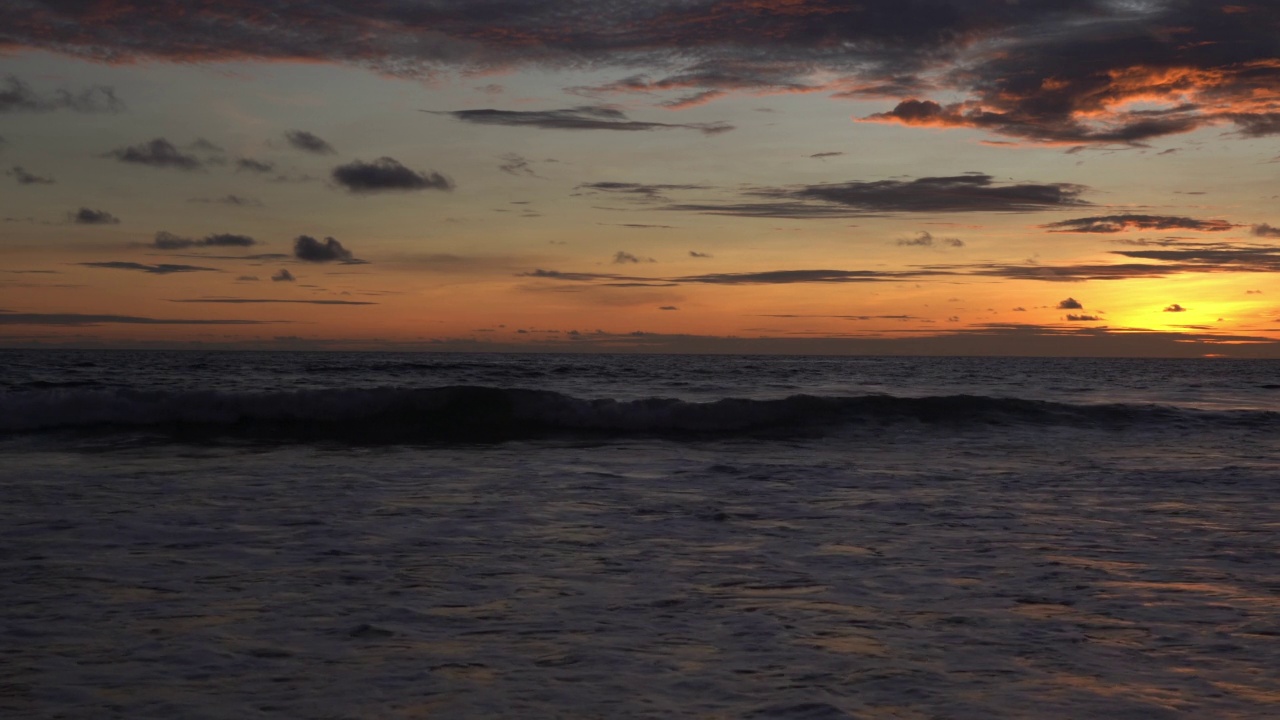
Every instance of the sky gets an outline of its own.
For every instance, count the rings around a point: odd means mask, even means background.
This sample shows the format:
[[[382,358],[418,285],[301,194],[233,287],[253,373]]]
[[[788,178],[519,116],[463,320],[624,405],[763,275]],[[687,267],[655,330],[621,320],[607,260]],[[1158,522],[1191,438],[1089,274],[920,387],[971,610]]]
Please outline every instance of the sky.
[[[0,347],[84,347],[1280,357],[1280,13],[1275,0],[265,0],[243,1],[16,0],[0,4]]]

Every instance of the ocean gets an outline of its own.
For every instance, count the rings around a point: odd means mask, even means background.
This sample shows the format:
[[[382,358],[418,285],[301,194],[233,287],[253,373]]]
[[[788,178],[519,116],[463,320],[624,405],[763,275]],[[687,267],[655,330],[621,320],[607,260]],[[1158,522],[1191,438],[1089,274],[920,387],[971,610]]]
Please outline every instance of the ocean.
[[[1280,707],[1280,361],[1194,360],[9,350],[0,353],[0,716],[18,718],[982,718],[1275,718]]]

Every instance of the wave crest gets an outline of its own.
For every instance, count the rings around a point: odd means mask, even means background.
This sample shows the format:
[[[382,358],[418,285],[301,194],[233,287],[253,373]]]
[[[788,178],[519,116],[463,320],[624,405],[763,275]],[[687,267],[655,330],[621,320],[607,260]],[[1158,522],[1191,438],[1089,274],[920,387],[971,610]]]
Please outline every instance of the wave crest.
[[[667,398],[628,400],[577,398],[550,391],[469,386],[432,388],[325,389],[267,393],[179,392],[57,388],[0,393],[0,432],[148,429],[179,434],[231,435],[265,439],[312,438],[359,441],[408,442],[441,439],[497,440],[560,434],[651,435],[818,434],[853,425],[936,424],[961,428],[1024,425],[1119,425],[1217,422],[1280,425],[1280,414],[1269,412],[1210,413],[1153,405],[1077,405],[1035,400],[965,395],[911,398],[885,395],[839,396],[796,395],[772,400],[728,398],[710,402],[691,402]]]

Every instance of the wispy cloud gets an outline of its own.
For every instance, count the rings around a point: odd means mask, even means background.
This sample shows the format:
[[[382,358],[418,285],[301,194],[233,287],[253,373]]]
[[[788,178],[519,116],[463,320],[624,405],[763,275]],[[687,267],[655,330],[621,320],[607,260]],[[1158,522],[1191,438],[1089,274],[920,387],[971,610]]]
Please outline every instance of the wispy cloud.
[[[594,106],[579,106],[572,108],[536,111],[515,111],[492,109],[484,109],[449,111],[422,111],[432,114],[447,115],[461,121],[476,124],[563,130],[649,131],[671,129],[691,129],[707,134],[717,134],[733,130],[733,126],[723,123],[667,123],[630,120],[623,112],[614,108]]]
[[[180,299],[169,300],[170,302],[179,303],[230,304],[304,304],[338,306],[365,306],[379,304],[374,302],[364,301],[331,300],[321,299],[275,299],[253,298],[212,297],[212,298]]]
[[[333,154],[337,151],[331,144],[318,136],[308,131],[294,129],[285,132],[284,136],[289,145],[299,150],[317,154]]]
[[[180,264],[163,264],[151,265],[133,262],[121,261],[105,261],[103,262],[92,262],[76,263],[82,266],[95,268],[137,271],[152,274],[163,275],[179,273],[200,272],[223,272],[215,268]]]
[[[203,238],[192,238],[182,237],[166,231],[158,231],[153,238],[152,247],[165,250],[186,249],[196,247],[248,247],[256,245],[257,241],[252,237],[244,235],[224,233],[209,235]]]
[[[1072,183],[998,183],[992,176],[981,173],[969,173],[963,175],[919,178],[912,180],[884,180],[777,187],[763,187],[742,191],[735,202],[711,203],[674,202],[660,209],[729,216],[805,219],[837,218],[887,214],[966,212],[1004,212],[1015,213],[1086,206],[1090,204],[1080,197],[1086,188]]]
[[[1224,232],[1242,226],[1215,218],[1207,220],[1173,216],[1133,214],[1120,214],[1118,215],[1092,216],[1065,220],[1046,224],[1039,226],[1054,232],[1097,233],[1117,233],[1129,230],[1187,230],[1205,232]]]
[[[231,319],[179,319],[107,314],[57,313],[22,313],[0,310],[0,325],[29,325],[81,327],[109,324],[160,325],[251,325],[274,324],[282,321]]]
[[[55,182],[53,178],[36,175],[27,171],[22,166],[13,166],[6,174],[14,178],[18,184],[23,185],[53,184]]]

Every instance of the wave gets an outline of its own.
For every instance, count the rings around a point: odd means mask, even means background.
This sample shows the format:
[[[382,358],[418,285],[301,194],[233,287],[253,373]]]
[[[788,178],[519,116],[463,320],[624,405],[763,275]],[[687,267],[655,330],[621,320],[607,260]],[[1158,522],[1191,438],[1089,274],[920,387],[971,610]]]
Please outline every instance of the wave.
[[[1280,427],[1280,413],[1265,411],[1210,412],[1155,405],[1098,404],[1084,405],[1025,399],[964,395],[929,397],[796,395],[770,400],[727,398],[706,403],[664,398],[630,400],[582,399],[550,391],[470,386],[430,388],[321,389],[284,392],[152,391],[62,388],[0,392],[0,432],[21,433],[76,430],[99,431],[146,429],[180,435],[225,435],[278,440],[324,438],[357,442],[406,442],[459,439],[500,440],[563,434],[687,436],[747,434],[821,434],[853,426],[884,426],[908,423],[965,428],[1066,425],[1081,426],[1187,425],[1204,423]]]

